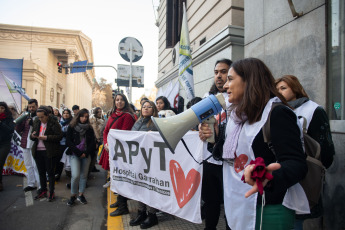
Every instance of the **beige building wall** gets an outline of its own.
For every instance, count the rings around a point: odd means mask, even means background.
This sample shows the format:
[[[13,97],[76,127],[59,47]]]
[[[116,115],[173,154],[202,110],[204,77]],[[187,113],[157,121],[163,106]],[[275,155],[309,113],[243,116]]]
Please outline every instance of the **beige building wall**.
[[[80,31],[48,28],[32,27],[12,25],[0,24],[0,58],[17,59],[24,58],[22,86],[26,91],[29,97],[37,99],[40,105],[49,105],[60,108],[61,103],[70,108],[76,103],[82,108],[90,109],[92,104],[92,80],[95,76],[94,70],[89,70],[84,73],[69,74],[65,74],[65,68],[62,73],[58,73],[57,62],[61,62],[65,65],[78,61],[86,60],[93,63],[92,41]],[[27,105],[27,101],[23,98],[22,103],[22,110]]]
[[[213,71],[216,60],[224,58],[235,60],[243,58],[244,54],[243,48],[244,44],[244,0],[209,0],[205,1],[193,0],[187,0],[186,5],[190,43],[192,52],[195,96],[203,96],[209,89],[213,82]],[[158,78],[156,82],[157,88],[166,87],[170,81],[176,82],[178,77],[178,55],[179,43],[173,48],[166,48],[166,10],[167,0],[161,0],[158,10],[159,37],[158,68]],[[173,52],[174,48],[176,53],[176,59],[174,63],[173,59]],[[180,89],[180,95],[184,96],[184,90]]]

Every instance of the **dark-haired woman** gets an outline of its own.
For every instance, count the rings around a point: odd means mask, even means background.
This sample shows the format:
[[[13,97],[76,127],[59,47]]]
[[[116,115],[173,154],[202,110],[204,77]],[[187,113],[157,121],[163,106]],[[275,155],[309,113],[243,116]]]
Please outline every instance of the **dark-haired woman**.
[[[11,147],[11,140],[14,130],[15,125],[13,121],[12,114],[7,105],[5,102],[0,102],[0,154],[0,191],[4,190],[3,189],[2,178],[3,165],[4,166],[6,159],[10,151]]]
[[[332,139],[328,117],[325,110],[321,106],[314,102],[310,100],[308,96],[303,87],[299,81],[298,78],[292,75],[286,75],[276,80],[276,85],[277,89],[283,96],[287,100],[289,105],[294,108],[295,113],[299,116],[303,116],[307,121],[307,133],[315,140],[320,144],[321,150],[321,162],[326,168],[330,167],[333,161],[333,157],[335,153],[334,145]],[[311,215],[296,215],[295,230],[299,229],[303,229],[303,221],[309,218],[313,220],[320,221],[316,218],[322,217],[323,212],[322,200],[320,196],[320,202],[315,206],[311,210]]]
[[[113,104],[113,108],[110,116],[108,120],[103,134],[104,150],[101,157],[99,164],[106,170],[110,169],[109,163],[109,159],[108,134],[110,129],[131,130],[136,120],[136,116],[134,115],[134,111],[132,110],[126,97],[124,94],[116,94]],[[112,208],[119,207],[114,212],[110,213],[110,216],[117,216],[122,215],[130,213],[129,212],[127,204],[127,198],[120,195],[117,198],[117,202],[109,206]],[[110,180],[102,187],[110,187]]]
[[[140,117],[139,118],[134,125],[131,130],[134,131],[157,131],[157,129],[151,119],[151,116],[156,117],[158,117],[158,111],[154,103],[154,102],[147,100],[148,101],[143,101],[140,113]],[[157,209],[151,207],[141,202],[139,202],[138,207],[138,213],[136,217],[129,222],[130,226],[135,226],[140,225],[141,229],[146,229],[158,224],[158,220],[156,215]]]
[[[53,114],[58,120],[59,121],[60,121],[62,117],[58,108],[53,108]]]
[[[167,117],[175,115],[175,113],[172,109],[170,103],[166,97],[164,96],[160,96],[156,98],[156,105],[159,113],[159,117]]]
[[[90,121],[91,124],[94,130],[96,139],[96,150],[93,155],[92,153],[90,167],[89,172],[99,172],[95,165],[96,163],[97,155],[99,146],[102,144],[103,138],[102,132],[102,128],[104,124],[104,118],[102,114],[102,110],[100,107],[96,107],[93,112],[93,116],[91,116]]]
[[[67,204],[68,206],[72,206],[75,202],[77,200],[83,204],[87,204],[86,197],[85,199],[84,193],[86,186],[88,172],[91,159],[91,155],[95,150],[95,137],[94,132],[89,120],[89,111],[86,109],[81,109],[77,114],[71,121],[67,131],[66,139],[66,143],[69,148],[68,151],[71,156],[70,158],[71,170],[72,174],[71,181],[71,197]],[[78,184],[79,186],[79,194],[78,191]]]
[[[132,130],[131,129],[136,120],[136,115],[135,117],[134,112],[131,108],[128,101],[126,96],[123,94],[118,93],[115,97],[113,103],[113,107],[103,133],[104,151],[101,158],[99,163],[105,170],[109,170],[110,169],[109,165],[109,161],[108,144],[107,137],[110,129],[128,130]]]
[[[59,123],[60,123],[63,136],[62,140],[60,142],[60,154],[59,158],[55,171],[55,175],[56,181],[59,181],[60,178],[63,170],[64,164],[64,163],[60,161],[63,156],[63,154],[65,151],[67,147],[66,140],[67,131],[69,124],[70,123],[72,119],[72,115],[70,110],[67,108],[66,107],[63,111],[62,116]],[[65,168],[66,174],[69,175],[70,175],[70,171]],[[67,159],[67,156],[65,156],[63,157]]]
[[[61,126],[53,116],[50,116],[50,109],[46,106],[41,106],[36,110],[38,119],[34,120],[32,132],[30,137],[34,142],[32,149],[32,153],[36,163],[39,173],[41,188],[39,189],[35,200],[40,198],[47,197],[47,182],[46,173],[48,174],[49,180],[49,194],[48,201],[52,202],[55,198],[54,190],[55,188],[55,179],[54,174],[57,161],[60,154],[59,147],[60,140],[62,139],[62,135]]]
[[[231,114],[226,130],[226,138],[223,150],[223,160],[224,203],[227,222],[231,229],[260,229],[260,225],[264,229],[292,229],[294,225],[295,210],[309,209],[305,194],[298,182],[304,178],[307,172],[306,157],[303,150],[301,138],[301,132],[296,114],[287,106],[286,100],[277,92],[274,79],[269,69],[261,60],[254,58],[247,58],[233,63],[228,73],[227,81],[224,86],[229,96],[228,101],[232,104],[230,108]],[[265,169],[272,174],[273,178],[266,179],[261,183],[252,178],[256,166],[260,169]],[[268,144],[264,142],[262,130],[268,119],[270,113],[270,126],[271,142],[274,152],[269,148]],[[272,108],[272,104],[276,102],[283,103]],[[292,191],[296,192],[297,196],[291,196]]]
[[[17,119],[19,116],[19,114],[15,106],[16,105],[10,104],[9,103],[8,107],[12,114],[12,116],[13,120]]]

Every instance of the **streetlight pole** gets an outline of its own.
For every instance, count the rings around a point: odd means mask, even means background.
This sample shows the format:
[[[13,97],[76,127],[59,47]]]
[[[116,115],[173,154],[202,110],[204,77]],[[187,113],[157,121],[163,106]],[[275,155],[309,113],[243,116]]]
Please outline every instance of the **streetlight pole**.
[[[132,103],[132,66],[133,52],[132,43],[130,43],[130,72],[129,87],[129,102]]]
[[[108,67],[113,68],[116,72],[116,73],[118,72],[116,68],[114,66],[108,65],[78,65],[73,67],[73,64],[72,66],[66,65],[62,67],[65,68],[70,68],[68,69],[77,68],[82,68],[93,67],[91,68],[96,67]],[[117,84],[117,86],[119,92],[119,87]],[[117,76],[114,78],[117,79]]]

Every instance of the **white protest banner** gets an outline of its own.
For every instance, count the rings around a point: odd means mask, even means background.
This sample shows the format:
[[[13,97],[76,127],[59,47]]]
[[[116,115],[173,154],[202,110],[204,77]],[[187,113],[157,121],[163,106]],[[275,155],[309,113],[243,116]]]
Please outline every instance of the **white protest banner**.
[[[27,175],[27,170],[24,163],[24,160],[22,148],[20,146],[20,142],[21,138],[19,134],[15,131],[11,140],[11,148],[6,160],[3,168],[2,175],[22,174]]]
[[[111,178],[111,190],[131,199],[139,201],[162,211],[179,217],[195,223],[202,223],[200,213],[200,209],[202,178],[202,166],[195,161],[202,162],[203,157],[204,143],[199,139],[198,132],[194,131],[189,131],[183,138],[196,161],[191,157],[182,143],[180,141],[177,146],[174,154],[169,150],[158,132],[146,132],[115,130],[110,130],[108,135],[110,170]]]

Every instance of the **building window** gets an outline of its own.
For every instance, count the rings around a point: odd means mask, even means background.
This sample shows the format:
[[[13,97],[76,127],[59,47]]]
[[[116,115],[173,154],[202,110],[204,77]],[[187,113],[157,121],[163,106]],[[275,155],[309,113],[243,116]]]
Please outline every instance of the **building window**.
[[[183,15],[183,2],[187,3],[186,2],[186,0],[167,0],[166,3],[166,48],[173,48],[177,43],[180,39],[181,28]]]
[[[328,45],[327,43],[328,54],[328,113],[331,120],[345,120],[345,53],[345,27],[344,23],[345,19],[344,15],[345,9],[345,1],[341,0],[331,0],[328,9]]]

